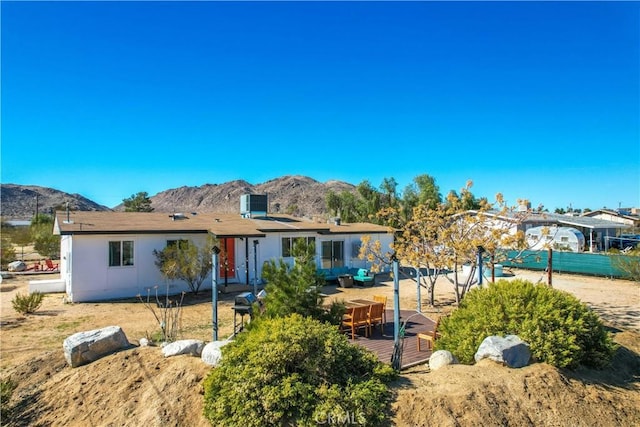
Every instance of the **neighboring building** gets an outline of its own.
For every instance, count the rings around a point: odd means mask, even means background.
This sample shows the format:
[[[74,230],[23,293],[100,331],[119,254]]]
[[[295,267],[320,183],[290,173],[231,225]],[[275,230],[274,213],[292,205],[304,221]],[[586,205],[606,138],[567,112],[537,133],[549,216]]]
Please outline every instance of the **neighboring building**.
[[[528,212],[518,211],[509,213],[506,215],[501,215],[496,211],[491,211],[484,214],[494,217],[498,221],[505,221],[508,223],[512,223],[511,232],[521,231],[525,232],[534,227],[573,227],[582,233],[586,241],[586,245],[585,250],[591,252],[607,250],[609,238],[617,236],[621,230],[629,227],[624,224],[608,220],[583,216],[575,216],[544,212]],[[471,214],[475,214],[475,211],[470,211]]]
[[[581,216],[587,217],[606,220],[623,224],[630,228],[635,227],[640,227],[640,216],[636,213],[637,214],[632,213],[638,211],[636,209],[620,210],[616,210],[601,209],[585,213]]]
[[[286,215],[262,213],[258,215],[247,212],[241,214],[181,214],[125,212],[99,212],[78,211],[74,212],[57,212],[53,232],[61,236],[60,281],[63,281],[69,300],[74,302],[102,300],[134,297],[139,294],[146,295],[148,289],[158,285],[164,294],[167,284],[155,263],[153,252],[181,240],[189,240],[198,245],[203,245],[209,233],[216,237],[226,256],[220,260],[219,285],[250,284],[260,281],[263,262],[275,259],[282,259],[289,264],[293,262],[290,251],[293,241],[299,237],[315,242],[318,268],[341,267],[368,268],[367,262],[357,258],[362,236],[369,235],[375,240],[379,240],[386,249],[393,241],[393,235],[387,227],[367,223],[341,224],[338,220],[330,224],[313,223]],[[170,294],[189,290],[185,282],[177,281],[168,283]],[[203,284],[202,289],[211,289],[212,281],[211,275]]]

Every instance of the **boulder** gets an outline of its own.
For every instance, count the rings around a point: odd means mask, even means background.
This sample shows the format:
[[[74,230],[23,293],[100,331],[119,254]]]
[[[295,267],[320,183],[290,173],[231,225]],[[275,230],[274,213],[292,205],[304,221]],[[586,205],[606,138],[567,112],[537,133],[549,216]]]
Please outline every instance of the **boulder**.
[[[139,345],[142,347],[146,347],[150,344],[148,339],[146,338],[141,338],[139,341]]]
[[[479,347],[474,357],[477,362],[486,358],[506,365],[513,368],[525,367],[529,363],[531,356],[531,352],[528,344],[515,335],[509,335],[504,337],[492,336],[485,338]]]
[[[162,352],[165,357],[169,357],[179,355],[187,354],[200,357],[201,354],[204,347],[204,342],[199,340],[191,339],[186,340],[181,340],[169,343],[162,348]]]
[[[222,359],[222,352],[221,348],[231,342],[231,340],[224,340],[222,341],[214,341],[207,344],[202,351],[201,358],[204,363],[211,366],[217,366]]]
[[[429,367],[432,372],[444,366],[459,363],[455,357],[452,353],[446,350],[438,350],[433,353],[429,359]]]
[[[64,356],[67,362],[71,367],[75,367],[90,363],[104,356],[115,352],[130,346],[129,342],[122,329],[118,326],[110,326],[105,328],[76,333],[66,338],[63,343]]]
[[[8,264],[8,271],[13,272],[18,272],[25,271],[27,267],[25,263],[22,261],[13,261]]]

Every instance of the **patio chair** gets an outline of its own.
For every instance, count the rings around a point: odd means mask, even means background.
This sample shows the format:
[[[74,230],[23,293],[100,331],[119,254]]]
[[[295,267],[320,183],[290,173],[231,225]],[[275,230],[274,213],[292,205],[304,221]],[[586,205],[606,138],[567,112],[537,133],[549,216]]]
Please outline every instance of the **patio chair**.
[[[381,334],[384,335],[384,324],[386,323],[384,320],[384,304],[380,303],[369,305],[368,320],[369,334],[372,335],[373,327],[376,325],[380,325]]]
[[[373,301],[382,303],[383,305],[383,321],[386,325],[387,320],[386,319],[386,310],[387,296],[375,295],[373,297]]]
[[[369,306],[364,305],[352,308],[350,313],[345,314],[342,321],[342,326],[344,330],[350,330],[352,339],[353,341],[355,338],[355,333],[356,329],[363,327],[365,328],[365,336],[368,336],[368,320]]]
[[[51,259],[45,259],[46,267],[44,270],[45,271],[54,271],[58,269],[59,265],[60,264],[54,264]]]
[[[427,350],[433,350],[433,346],[435,342],[441,335],[437,331],[442,317],[439,317],[436,322],[433,331],[421,332],[417,334],[417,346],[419,353],[421,350],[421,340],[427,341]]]

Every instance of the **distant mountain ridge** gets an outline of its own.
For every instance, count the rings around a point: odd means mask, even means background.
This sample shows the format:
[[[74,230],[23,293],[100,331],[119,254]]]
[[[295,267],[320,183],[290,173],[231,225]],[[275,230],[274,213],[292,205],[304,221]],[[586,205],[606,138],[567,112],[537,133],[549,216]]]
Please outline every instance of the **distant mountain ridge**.
[[[295,216],[319,219],[327,216],[325,200],[328,191],[339,193],[343,191],[355,192],[355,185],[341,181],[333,180],[322,183],[309,177],[296,175],[279,177],[260,184],[254,185],[241,179],[220,184],[208,184],[192,187],[185,186],[166,190],[149,197],[155,212],[208,212],[231,213],[240,212],[240,196],[244,194],[268,194],[269,210],[273,213],[287,213]],[[38,211],[42,213],[50,213],[53,208],[62,209],[67,201],[71,210],[116,211],[124,211],[123,203],[111,208],[100,205],[78,194],[70,194],[59,190],[37,186],[25,186],[14,184],[1,184],[1,214],[4,219],[13,218],[30,219],[35,212],[36,194],[38,198]],[[123,199],[131,196],[126,194]]]
[[[94,202],[87,198],[79,194],[70,194],[56,189],[33,185],[1,184],[0,189],[0,214],[3,219],[31,219],[37,212],[43,214],[51,214],[54,209],[63,209],[68,201],[70,210],[95,211],[107,211],[112,210],[107,207]]]

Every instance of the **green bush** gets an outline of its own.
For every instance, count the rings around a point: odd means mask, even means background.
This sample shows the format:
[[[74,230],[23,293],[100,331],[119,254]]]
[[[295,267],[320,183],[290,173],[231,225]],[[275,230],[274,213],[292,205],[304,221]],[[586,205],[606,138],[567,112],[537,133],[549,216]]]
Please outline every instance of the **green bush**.
[[[615,350],[615,345],[596,314],[570,294],[541,285],[536,285],[524,280],[501,280],[482,289],[475,289],[467,295],[458,308],[447,318],[443,319],[440,330],[442,336],[436,343],[436,349],[447,349],[463,363],[473,363],[474,355],[484,338],[493,335],[501,336],[515,334],[530,344],[532,355],[538,360],[559,367],[575,368],[579,364],[595,367],[601,367],[608,364]]]
[[[253,322],[251,328],[238,336],[235,342],[223,347],[222,363],[211,371],[205,382],[205,415],[215,426],[315,426],[319,424],[354,422],[369,425],[384,425],[389,407],[390,392],[387,385],[396,375],[392,368],[378,361],[375,355],[362,347],[351,345],[345,336],[339,333],[336,327],[298,314],[285,317],[263,318]]]
[[[26,294],[20,293],[16,294],[12,301],[12,305],[16,312],[23,314],[33,313],[40,308],[44,297],[43,293],[37,291],[30,294]]]
[[[7,418],[11,412],[10,399],[17,385],[10,379],[4,379],[0,381],[0,418],[6,422]]]

